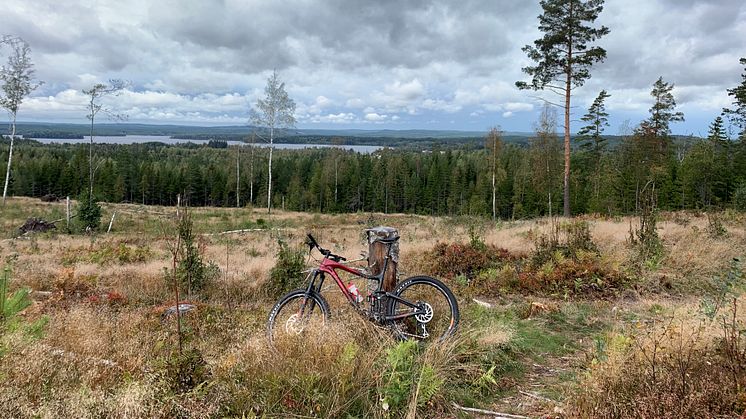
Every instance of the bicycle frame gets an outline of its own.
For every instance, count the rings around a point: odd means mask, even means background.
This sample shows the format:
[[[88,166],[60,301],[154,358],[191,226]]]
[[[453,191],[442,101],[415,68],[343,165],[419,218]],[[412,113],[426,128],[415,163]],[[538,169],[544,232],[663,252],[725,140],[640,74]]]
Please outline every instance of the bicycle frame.
[[[377,289],[371,293],[377,301],[384,297],[398,300],[401,303],[416,310],[414,311],[398,315],[385,315],[380,320],[387,321],[397,320],[425,313],[418,305],[397,296],[389,292],[382,291],[383,282],[383,278],[387,269],[390,256],[388,254],[384,260],[384,265],[382,271],[377,275],[370,275],[366,273],[361,269],[348,266],[344,264],[325,257],[320,264],[318,268],[311,272],[311,279],[308,284],[306,291],[306,296],[313,292],[320,293],[326,274],[330,275],[349,303],[360,312],[361,310],[360,305],[349,291],[344,282],[335,270],[339,269],[361,278],[378,281]],[[316,282],[316,277],[321,277],[317,285]]]

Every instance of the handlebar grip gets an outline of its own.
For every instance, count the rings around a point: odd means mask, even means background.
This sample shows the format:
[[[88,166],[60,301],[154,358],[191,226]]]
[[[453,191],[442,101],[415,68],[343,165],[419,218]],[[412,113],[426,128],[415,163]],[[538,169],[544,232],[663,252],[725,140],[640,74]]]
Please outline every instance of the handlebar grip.
[[[307,237],[309,240],[311,245],[312,245],[315,247],[320,248],[320,247],[315,239],[311,234],[312,233],[307,233]]]

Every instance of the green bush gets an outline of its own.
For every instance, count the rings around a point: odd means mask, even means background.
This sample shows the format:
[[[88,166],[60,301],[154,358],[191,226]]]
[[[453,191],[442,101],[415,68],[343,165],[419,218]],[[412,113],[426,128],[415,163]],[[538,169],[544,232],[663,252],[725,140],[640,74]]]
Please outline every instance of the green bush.
[[[746,211],[746,183],[737,186],[739,187],[734,191],[732,201],[733,199],[733,205],[736,210],[744,212]]]
[[[569,259],[577,260],[589,252],[594,253],[598,253],[598,248],[593,241],[590,230],[590,226],[587,221],[576,220],[568,222],[553,223],[548,233],[539,235],[534,242],[535,248],[531,258],[532,266],[537,267],[542,266],[547,262],[555,259],[558,253]]]
[[[302,250],[291,249],[284,240],[278,240],[278,244],[280,248],[276,264],[270,271],[270,280],[267,287],[268,295],[276,298],[291,290],[298,288],[302,285],[304,279],[301,272],[305,269],[304,254]]]
[[[415,394],[417,399],[412,401],[418,406],[422,406],[435,396],[443,385],[443,381],[438,375],[434,367],[428,363],[424,361],[424,357],[420,357],[417,342],[413,341],[403,341],[392,347],[386,351],[385,365],[386,371],[383,386],[379,388],[382,407],[385,411],[390,411],[394,412],[401,411]]]
[[[178,241],[176,275],[181,288],[186,288],[188,297],[192,297],[193,292],[198,292],[206,288],[210,282],[219,276],[220,272],[219,267],[212,261],[204,262],[204,255],[205,245],[196,239],[193,229],[193,224],[190,213],[185,209],[179,218],[177,229],[178,233]],[[169,285],[172,285],[173,272],[169,269],[165,267],[164,272],[164,278]],[[122,254],[128,257],[137,255]]]
[[[97,230],[99,227],[102,215],[102,210],[95,197],[95,196],[91,199],[88,192],[84,192],[79,198],[79,202],[77,210],[77,218],[82,231]]]

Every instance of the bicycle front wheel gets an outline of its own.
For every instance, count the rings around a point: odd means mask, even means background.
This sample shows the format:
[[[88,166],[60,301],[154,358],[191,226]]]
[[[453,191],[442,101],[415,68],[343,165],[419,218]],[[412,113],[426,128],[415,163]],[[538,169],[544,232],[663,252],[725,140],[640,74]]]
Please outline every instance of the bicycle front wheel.
[[[450,289],[440,281],[434,278],[425,276],[416,276],[403,280],[392,293],[396,297],[390,297],[387,313],[388,318],[397,317],[391,321],[394,331],[400,339],[412,339],[426,341],[442,340],[450,336],[456,331],[460,316],[457,301]]]
[[[314,291],[307,295],[305,289],[299,289],[290,292],[281,298],[274,306],[270,312],[267,324],[267,335],[270,345],[274,345],[283,340],[296,339],[309,330],[320,330],[326,323],[331,315],[328,304],[324,298]]]

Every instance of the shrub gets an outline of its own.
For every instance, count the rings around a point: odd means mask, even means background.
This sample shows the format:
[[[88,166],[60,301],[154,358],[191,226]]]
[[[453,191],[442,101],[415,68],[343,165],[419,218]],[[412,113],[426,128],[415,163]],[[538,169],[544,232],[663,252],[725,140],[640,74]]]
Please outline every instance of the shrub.
[[[129,246],[124,243],[117,243],[109,242],[103,244],[101,247],[93,251],[86,257],[78,251],[74,251],[69,254],[65,255],[64,261],[68,264],[84,259],[99,265],[140,263],[144,262],[152,257],[152,252],[149,246]]]
[[[657,232],[657,211],[655,207],[655,196],[654,192],[646,192],[642,199],[641,208],[639,212],[639,223],[637,228],[633,229],[632,224],[630,224],[629,237],[629,242],[635,248],[636,253],[634,262],[639,266],[646,265],[654,267],[658,265],[663,256],[664,249],[662,241]]]
[[[291,248],[284,240],[278,240],[279,250],[277,261],[275,265],[270,272],[270,280],[267,286],[267,292],[270,297],[277,298],[293,289],[301,287],[303,280],[302,272],[305,268],[304,255],[303,251]]]
[[[706,214],[708,222],[708,225],[706,229],[709,235],[714,238],[718,238],[727,236],[728,232],[722,222],[720,215],[716,213],[712,213],[708,212]]]
[[[83,231],[97,230],[100,224],[102,214],[102,210],[95,197],[91,198],[88,192],[84,192],[80,197],[77,212],[78,221]]]
[[[600,353],[587,376],[580,384],[578,393],[570,399],[568,414],[572,417],[610,417],[623,418],[656,417],[737,417],[743,414],[746,404],[746,336],[741,331],[745,325],[736,317],[735,303],[730,317],[724,318],[721,326],[716,322],[703,322],[695,326],[684,322],[672,321],[636,335],[626,336],[617,334],[608,336],[597,348]]]
[[[552,259],[536,269],[523,271],[518,274],[518,281],[511,284],[520,291],[529,292],[559,294],[567,296],[592,296],[611,295],[627,286],[629,279],[626,275],[612,268],[605,266],[598,257],[590,257],[579,260],[565,258],[558,254]]]
[[[567,258],[578,260],[580,256],[589,252],[598,253],[598,248],[592,239],[589,222],[580,220],[558,223],[553,221],[548,233],[538,235],[534,241],[535,249],[531,256],[531,262],[533,266],[538,267],[553,259],[558,253]]]
[[[193,231],[193,224],[190,213],[185,210],[181,216],[178,227],[181,245],[179,262],[177,268],[177,275],[182,285],[187,287],[190,296],[193,292],[197,292],[201,290],[211,281],[219,275],[219,268],[212,262],[205,263],[203,259],[204,249],[204,244],[198,245]]]
[[[171,390],[177,393],[185,393],[192,390],[208,381],[210,377],[209,368],[200,351],[195,348],[191,347],[179,354],[176,350],[168,357],[162,361],[162,372],[165,382]]]
[[[469,244],[457,243],[448,243],[438,242],[428,254],[426,258],[432,261],[431,274],[451,279],[462,275],[470,281],[475,278],[480,271],[490,268],[496,268],[506,262],[514,260],[515,256],[505,249],[472,240]]]
[[[737,186],[739,187],[734,191],[732,201],[733,199],[733,205],[735,209],[742,212],[746,211],[746,183]]]

